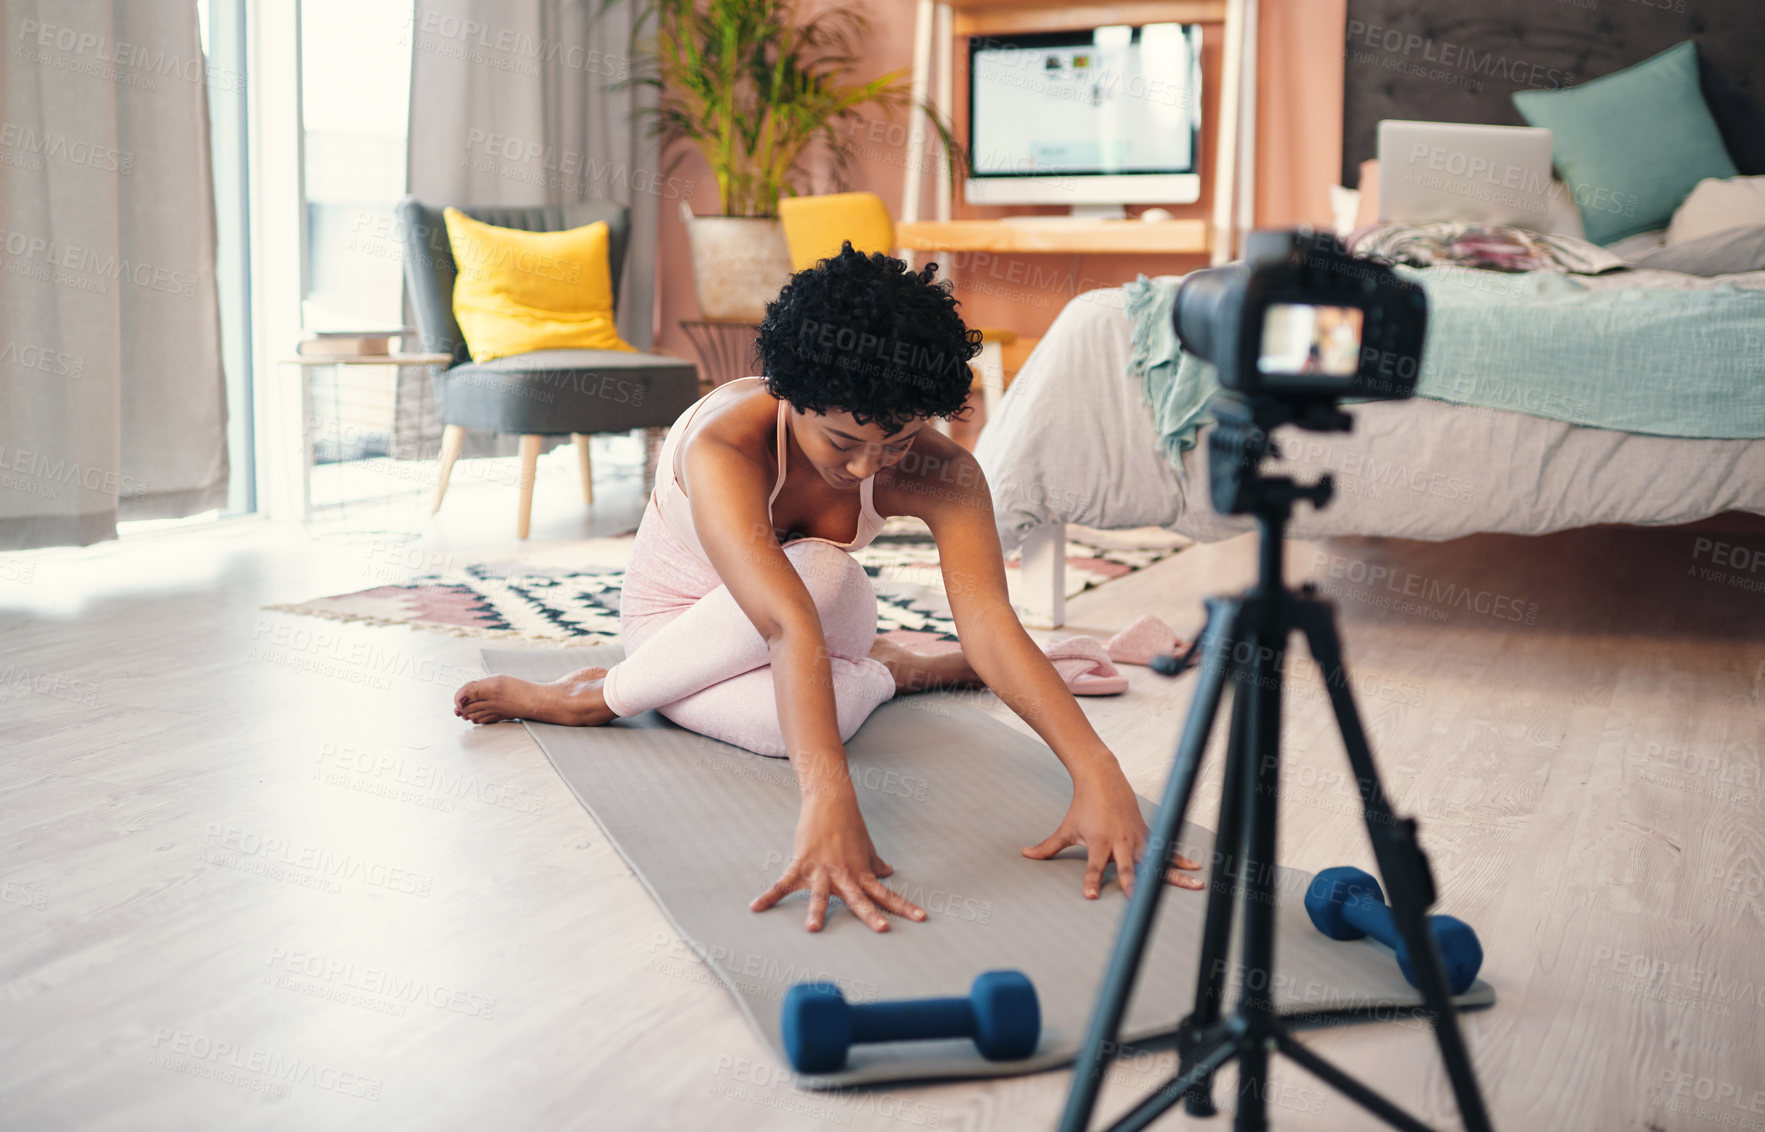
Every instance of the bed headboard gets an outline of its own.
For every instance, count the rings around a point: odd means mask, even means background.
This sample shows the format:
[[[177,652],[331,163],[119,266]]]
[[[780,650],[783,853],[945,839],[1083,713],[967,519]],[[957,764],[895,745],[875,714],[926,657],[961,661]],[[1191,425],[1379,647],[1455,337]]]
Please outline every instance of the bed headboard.
[[[1525,125],[1509,98],[1516,91],[1574,85],[1627,67],[1688,38],[1695,40],[1703,64],[1704,95],[1742,174],[1765,173],[1765,25],[1758,0],[1455,0],[1419,4],[1412,0],[1347,0],[1342,184],[1355,187],[1360,162],[1376,156],[1376,124],[1386,118]],[[1638,139],[1639,157],[1646,154],[1646,140]]]

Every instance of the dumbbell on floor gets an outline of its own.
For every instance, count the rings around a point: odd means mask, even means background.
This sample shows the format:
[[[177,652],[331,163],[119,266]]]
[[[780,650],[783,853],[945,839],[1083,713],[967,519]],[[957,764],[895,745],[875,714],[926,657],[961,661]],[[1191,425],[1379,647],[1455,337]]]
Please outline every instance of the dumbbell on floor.
[[[782,1011],[783,1042],[793,1067],[802,1073],[833,1072],[844,1064],[849,1046],[858,1043],[972,1037],[981,1054],[991,1060],[1022,1059],[1033,1054],[1040,1037],[1039,1003],[1032,982],[1019,971],[998,970],[981,973],[974,981],[968,997],[849,1004],[832,983],[796,984],[785,995]]]
[[[1306,892],[1305,906],[1317,930],[1335,940],[1350,940],[1370,936],[1393,949],[1404,977],[1413,986],[1419,986],[1408,949],[1399,936],[1379,883],[1365,871],[1351,867],[1335,867],[1319,872]],[[1484,955],[1479,941],[1471,926],[1450,915],[1429,916],[1429,927],[1453,994],[1461,994],[1474,982]]]

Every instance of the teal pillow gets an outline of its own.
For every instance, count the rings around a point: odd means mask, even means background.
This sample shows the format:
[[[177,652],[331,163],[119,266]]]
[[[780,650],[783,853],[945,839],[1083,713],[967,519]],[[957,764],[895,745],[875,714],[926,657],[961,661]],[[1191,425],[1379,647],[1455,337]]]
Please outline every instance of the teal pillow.
[[[1512,101],[1529,124],[1553,130],[1554,163],[1579,207],[1588,240],[1601,245],[1665,226],[1680,204],[1702,178],[1731,178],[1738,174],[1700,89],[1696,46],[1690,39],[1623,70],[1564,90],[1515,92]]]

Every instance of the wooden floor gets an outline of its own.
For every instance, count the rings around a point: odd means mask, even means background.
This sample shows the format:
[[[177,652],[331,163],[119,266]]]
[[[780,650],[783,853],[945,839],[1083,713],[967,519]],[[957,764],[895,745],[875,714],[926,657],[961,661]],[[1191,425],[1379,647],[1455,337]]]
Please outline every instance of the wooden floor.
[[[263,607],[512,554],[513,487],[460,471],[442,517],[415,540],[305,536],[253,521],[0,561],[0,745],[9,774],[0,808],[0,1126],[9,1129],[897,1129],[1049,1129],[1065,1098],[1070,1073],[828,1096],[797,1091],[517,724],[473,731],[447,710],[454,684],[476,671],[477,640],[266,613]],[[1733,567],[1725,536],[1625,529],[1432,545],[1355,540],[1290,546],[1290,572],[1336,587],[1354,678],[1388,791],[1422,823],[1446,910],[1479,928],[1500,1004],[1465,1021],[1497,1127],[1528,1132],[1765,1128],[1765,812],[1760,801],[1765,702],[1765,572]],[[1281,861],[1305,868],[1371,863],[1334,731],[1313,685],[1300,683],[1288,704]],[[1193,631],[1203,595],[1240,588],[1254,563],[1251,542],[1205,545],[1072,601],[1068,632],[1110,633],[1146,610]],[[1192,684],[1133,667],[1126,696],[1081,701],[1141,793],[1158,797]],[[1308,1042],[1415,1112],[1457,1126],[1427,1032],[1388,1023],[1316,1034]],[[568,449],[542,460],[533,545],[632,528],[641,509],[637,470],[604,461],[592,514],[580,504]],[[1278,1062],[1270,1103],[1277,1129],[1366,1129],[1371,1120],[1290,1063]],[[1101,1111],[1116,1114],[1165,1078],[1172,1056],[1139,1056],[1111,1072]],[[1210,763],[1199,813],[1211,825],[1219,775]],[[1229,1127],[1174,1115],[1158,1127]]]

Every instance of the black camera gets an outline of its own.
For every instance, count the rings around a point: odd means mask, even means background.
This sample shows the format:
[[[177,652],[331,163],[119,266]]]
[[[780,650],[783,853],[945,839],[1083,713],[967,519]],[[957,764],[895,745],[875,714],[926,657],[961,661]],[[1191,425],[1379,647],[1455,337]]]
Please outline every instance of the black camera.
[[[1419,375],[1427,309],[1422,287],[1401,278],[1387,265],[1349,255],[1333,234],[1304,229],[1252,231],[1244,261],[1188,274],[1177,293],[1172,314],[1174,329],[1184,349],[1216,365],[1221,386],[1247,397],[1399,399],[1412,396]]]
[[[1275,451],[1268,433],[1284,423],[1315,431],[1349,431],[1353,420],[1337,406],[1340,399],[1390,400],[1412,397],[1419,376],[1427,315],[1426,293],[1382,263],[1349,255],[1334,235],[1302,229],[1251,232],[1244,262],[1190,273],[1178,289],[1172,312],[1173,327],[1184,349],[1216,365],[1222,390],[1209,404],[1216,423],[1209,437],[1210,496],[1221,514],[1253,513],[1272,506],[1283,511],[1299,498],[1323,508],[1334,488],[1328,475],[1309,487],[1260,475],[1261,460]]]

